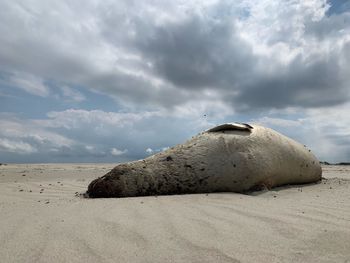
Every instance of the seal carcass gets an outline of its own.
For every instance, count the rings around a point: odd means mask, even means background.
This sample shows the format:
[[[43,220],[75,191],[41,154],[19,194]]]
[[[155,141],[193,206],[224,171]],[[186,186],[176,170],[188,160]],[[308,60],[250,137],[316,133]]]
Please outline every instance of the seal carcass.
[[[142,160],[119,164],[104,176],[91,182],[87,192],[90,197],[125,197],[136,196],[220,192],[243,192],[254,189],[269,188],[289,184],[299,184],[315,182],[321,179],[322,170],[318,160],[307,147],[271,129],[255,125],[235,123],[229,123],[214,127],[195,136],[186,142]]]

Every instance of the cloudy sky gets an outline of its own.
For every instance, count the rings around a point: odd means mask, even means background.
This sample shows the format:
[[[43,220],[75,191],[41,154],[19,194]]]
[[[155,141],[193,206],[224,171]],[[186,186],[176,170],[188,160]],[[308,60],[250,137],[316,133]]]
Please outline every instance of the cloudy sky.
[[[202,130],[223,122],[239,122],[258,123],[275,129],[309,146],[320,159],[333,162],[350,161],[350,0],[204,0],[160,0],[138,1],[128,0],[70,1],[0,0],[0,162],[117,162],[138,159],[184,141]]]

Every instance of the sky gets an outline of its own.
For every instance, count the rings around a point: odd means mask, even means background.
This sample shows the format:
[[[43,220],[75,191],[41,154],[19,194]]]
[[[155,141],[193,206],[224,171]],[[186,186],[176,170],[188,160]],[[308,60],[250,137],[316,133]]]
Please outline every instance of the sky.
[[[145,1],[121,0],[87,1],[54,0],[50,1],[22,0],[0,0],[0,162],[33,163],[62,162],[121,162],[139,159],[183,142],[199,132],[223,122],[243,122],[257,124],[272,128],[310,147],[320,160],[333,162],[350,161],[350,0],[222,0],[153,0]]]

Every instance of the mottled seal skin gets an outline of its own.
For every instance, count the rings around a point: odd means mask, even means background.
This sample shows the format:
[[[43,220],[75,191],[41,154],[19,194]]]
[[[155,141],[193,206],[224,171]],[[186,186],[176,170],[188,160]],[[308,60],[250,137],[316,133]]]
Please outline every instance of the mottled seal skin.
[[[186,142],[142,160],[119,164],[104,176],[91,182],[86,193],[91,197],[124,197],[154,195],[186,194],[191,193],[227,192],[244,192],[254,189],[269,188],[289,184],[299,184],[316,182],[321,179],[322,171],[318,160],[305,146],[271,129],[255,125],[230,123],[220,125],[199,134]]]

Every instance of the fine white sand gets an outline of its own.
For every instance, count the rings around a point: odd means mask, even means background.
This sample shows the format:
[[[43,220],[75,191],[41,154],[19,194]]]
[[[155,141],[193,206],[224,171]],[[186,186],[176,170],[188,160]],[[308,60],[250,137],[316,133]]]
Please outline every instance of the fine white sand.
[[[85,199],[74,194],[84,192],[92,179],[103,175],[115,165],[109,164],[51,164],[29,165],[10,164],[0,166],[0,262],[350,262],[350,166],[323,166],[323,174],[324,180],[318,184],[280,188],[248,195],[225,193],[110,199]]]

